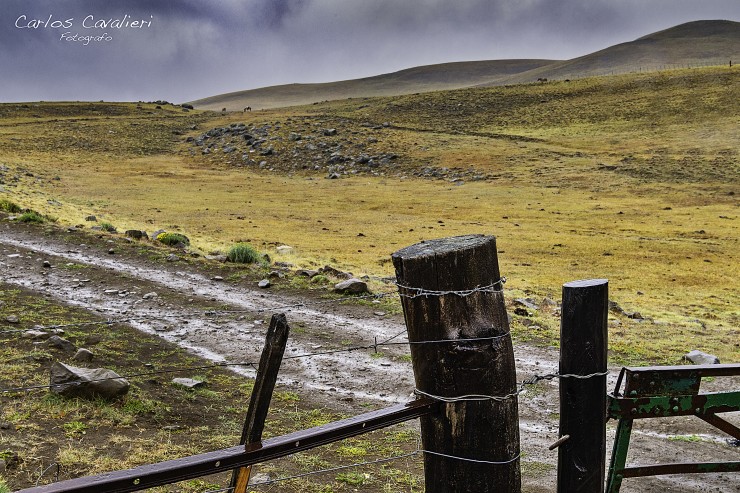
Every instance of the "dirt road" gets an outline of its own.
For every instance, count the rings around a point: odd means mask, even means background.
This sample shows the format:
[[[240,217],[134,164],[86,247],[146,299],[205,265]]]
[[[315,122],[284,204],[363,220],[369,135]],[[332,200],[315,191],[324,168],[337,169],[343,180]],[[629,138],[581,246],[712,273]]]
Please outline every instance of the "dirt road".
[[[286,312],[292,330],[286,357],[367,345],[396,336],[394,342],[406,341],[402,316],[389,316],[372,308],[299,298],[276,291],[258,289],[243,282],[227,282],[192,264],[181,262],[165,263],[122,252],[121,241],[87,241],[82,235],[60,231],[42,236],[39,229],[5,222],[0,227],[0,273],[4,282],[28,288],[46,296],[96,312],[105,319],[124,321],[137,328],[175,342],[201,356],[216,362],[258,361],[271,313]],[[285,360],[281,369],[281,383],[295,390],[317,406],[327,406],[350,414],[362,412],[362,403],[403,402],[413,398],[413,375],[406,345],[383,346],[381,357],[367,349]],[[724,434],[695,419],[652,420],[636,427],[629,461],[645,463],[691,460],[740,460],[740,449],[729,445]],[[548,451],[546,447],[557,439],[558,402],[557,381],[542,383],[521,396],[519,403],[525,483],[537,491],[553,491],[557,453]],[[626,482],[622,491],[688,492],[692,491],[739,492],[740,479],[736,473],[687,476],[674,476]],[[557,371],[557,349],[524,345],[515,346],[518,379]],[[615,367],[609,377],[609,387],[613,387],[619,369]],[[235,367],[236,371],[253,376],[250,367]],[[698,436],[695,441],[683,440],[681,436]],[[611,421],[608,433],[611,441],[614,427]],[[535,469],[525,467],[527,463],[540,465]]]

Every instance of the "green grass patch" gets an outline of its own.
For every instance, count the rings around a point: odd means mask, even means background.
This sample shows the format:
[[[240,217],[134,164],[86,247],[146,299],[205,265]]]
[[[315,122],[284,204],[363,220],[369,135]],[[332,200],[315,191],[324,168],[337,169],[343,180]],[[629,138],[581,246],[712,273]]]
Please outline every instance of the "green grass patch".
[[[262,254],[249,244],[245,243],[238,243],[230,248],[227,254],[227,260],[231,262],[245,264],[259,263],[262,259]]]
[[[10,213],[19,213],[23,211],[23,209],[15,203],[7,199],[0,199],[0,210]]]
[[[27,211],[18,216],[17,220],[24,223],[30,223],[41,224],[47,222],[47,217],[35,211]]]
[[[101,230],[111,233],[115,233],[117,232],[116,227],[112,224],[108,222],[101,222],[100,225]]]
[[[181,233],[164,232],[157,235],[156,240],[166,245],[176,247],[186,247],[190,245],[190,239]]]

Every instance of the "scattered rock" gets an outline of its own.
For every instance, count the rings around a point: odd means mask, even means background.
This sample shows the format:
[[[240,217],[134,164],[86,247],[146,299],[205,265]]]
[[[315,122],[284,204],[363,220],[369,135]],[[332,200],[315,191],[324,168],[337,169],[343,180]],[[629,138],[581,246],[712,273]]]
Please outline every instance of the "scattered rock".
[[[614,313],[619,314],[624,314],[625,312],[617,302],[611,300],[610,299],[608,303],[609,307],[609,310]]]
[[[77,362],[89,363],[94,359],[94,355],[90,350],[83,348],[79,348],[75,354],[72,359]]]
[[[158,297],[157,293],[155,292],[150,292],[145,294],[141,297],[145,300],[146,300]]]
[[[6,318],[6,322],[13,324],[19,323],[19,319],[18,316],[14,315],[8,315]]]
[[[276,252],[279,254],[283,255],[292,254],[294,251],[293,247],[286,245],[281,245],[277,247],[276,248]]]
[[[295,272],[296,276],[312,278],[320,273],[316,270],[300,269]]]
[[[337,135],[337,130],[334,128],[323,129],[323,135],[326,136],[333,136]]]
[[[76,348],[74,344],[67,340],[57,335],[51,335],[44,343],[44,345],[51,348],[56,348],[69,353],[75,352],[77,348]]]
[[[52,266],[50,262],[46,260],[42,264],[44,268],[51,268]]]
[[[527,309],[523,307],[519,306],[514,309],[514,314],[520,316],[527,317],[531,315]]]
[[[138,240],[148,238],[148,236],[146,232],[141,230],[135,230],[131,229],[133,230],[126,230],[125,232],[125,236],[131,238]]]
[[[270,287],[271,285],[270,281],[268,279],[264,279],[260,281],[259,280],[258,287],[261,288],[265,289]]]
[[[97,222],[97,217],[94,215],[89,215],[84,219],[87,221],[93,222]]]
[[[336,172],[332,172],[326,177],[329,179],[339,179],[341,175],[340,174]]]
[[[22,338],[37,340],[44,340],[49,338],[52,334],[48,332],[44,331],[36,330],[28,330],[22,334]]]
[[[548,297],[544,297],[541,303],[541,306],[545,307],[556,308],[558,307],[558,303],[554,300]]]
[[[185,387],[189,389],[194,389],[206,386],[205,385],[205,382],[198,380],[187,378],[183,378],[180,377],[172,379],[172,383],[179,386]]]
[[[269,482],[273,479],[272,478],[269,474],[265,473],[258,473],[250,476],[249,485],[252,485],[260,483],[265,483]]]
[[[206,255],[205,257],[206,259],[223,263],[227,262],[228,258],[226,255],[222,254],[213,254],[211,255]]]
[[[0,421],[0,429],[5,430],[12,430],[15,428],[13,424],[9,422],[4,421]]]
[[[631,319],[638,320],[644,320],[644,318],[639,312],[635,312],[627,313],[625,311],[626,316]]]
[[[213,276],[211,279],[214,281],[222,281],[225,279],[221,276]]]
[[[68,397],[94,398],[99,397],[110,399],[125,395],[129,391],[130,383],[112,370],[103,368],[91,369],[80,368],[56,362],[51,367],[50,387],[52,392]]]
[[[529,298],[518,298],[514,300],[514,304],[518,306],[521,306],[535,311],[539,310],[539,307],[533,299]]]
[[[718,357],[698,350],[693,350],[683,356],[683,359],[690,361],[694,364],[699,365],[703,365],[720,364],[720,361]]]
[[[338,293],[345,294],[361,294],[370,293],[367,284],[363,281],[359,279],[355,278],[350,279],[346,280],[339,283],[334,286],[334,291]]]
[[[180,257],[175,254],[170,254],[166,257],[166,261],[169,262],[175,262],[181,259],[180,258]]]

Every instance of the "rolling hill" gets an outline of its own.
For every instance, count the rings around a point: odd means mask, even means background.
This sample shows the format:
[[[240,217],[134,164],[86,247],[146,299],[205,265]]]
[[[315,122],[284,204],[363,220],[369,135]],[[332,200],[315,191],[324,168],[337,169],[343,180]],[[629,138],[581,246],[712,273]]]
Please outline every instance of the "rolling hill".
[[[489,86],[535,82],[539,79],[570,79],[638,71],[651,71],[668,68],[726,63],[730,60],[740,59],[740,22],[721,20],[704,20],[686,23],[580,57],[564,61],[536,59],[456,62],[416,67],[371,77],[327,83],[281,85],[241,91],[199,99],[191,103],[198,109],[240,111],[248,105],[256,110],[313,103],[319,101],[364,97],[400,95],[477,86]]]

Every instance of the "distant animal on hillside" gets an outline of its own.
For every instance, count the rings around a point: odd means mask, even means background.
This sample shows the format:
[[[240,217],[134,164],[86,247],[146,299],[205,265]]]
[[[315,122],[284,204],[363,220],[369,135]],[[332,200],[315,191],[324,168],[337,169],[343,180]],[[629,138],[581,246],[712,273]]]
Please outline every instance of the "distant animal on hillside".
[[[539,78],[538,77],[537,82],[541,82],[543,83],[548,81],[548,79],[546,78]]]
[[[248,106],[244,108],[243,112],[247,112],[247,111],[251,112],[252,110],[253,109],[249,106]]]
[[[222,108],[221,112],[224,113],[227,111],[225,107],[223,108]]]

